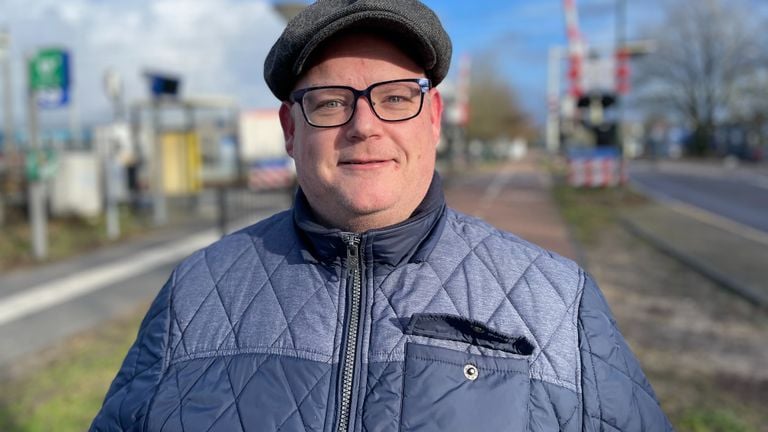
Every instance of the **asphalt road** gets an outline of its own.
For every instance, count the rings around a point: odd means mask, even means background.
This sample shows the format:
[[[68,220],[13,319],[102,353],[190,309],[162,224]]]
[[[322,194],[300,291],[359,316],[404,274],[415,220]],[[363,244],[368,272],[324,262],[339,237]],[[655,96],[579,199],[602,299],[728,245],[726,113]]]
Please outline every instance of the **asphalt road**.
[[[676,162],[633,162],[629,172],[632,184],[642,192],[657,200],[657,203],[633,210],[624,215],[623,219],[629,229],[661,250],[754,304],[768,305],[768,269],[765,258],[768,254],[768,166],[754,165],[739,168],[710,163]]]
[[[630,169],[631,182],[653,197],[663,201],[673,199],[761,231],[768,233],[768,168],[755,167],[739,168],[728,168],[722,165],[675,162],[655,163],[633,162]]]

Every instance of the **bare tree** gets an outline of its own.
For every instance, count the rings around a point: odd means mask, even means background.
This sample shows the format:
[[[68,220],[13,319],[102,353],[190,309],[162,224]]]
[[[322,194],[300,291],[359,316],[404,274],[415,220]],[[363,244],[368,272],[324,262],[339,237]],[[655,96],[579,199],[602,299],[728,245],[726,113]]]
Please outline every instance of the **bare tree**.
[[[693,131],[693,150],[700,154],[707,153],[717,124],[732,115],[735,105],[744,102],[736,98],[744,95],[742,89],[753,80],[764,66],[761,34],[755,17],[750,15],[747,7],[742,2],[722,0],[671,0],[667,5],[666,17],[662,23],[649,32],[657,42],[657,51],[639,62],[635,85],[641,94],[641,99],[651,103],[653,108],[675,112]]]
[[[467,129],[467,138],[488,141],[500,138],[511,138],[519,137],[530,138],[533,134],[533,129],[530,118],[520,105],[516,91],[498,74],[498,64],[490,57],[481,57],[473,66],[471,82],[469,89],[469,123]]]

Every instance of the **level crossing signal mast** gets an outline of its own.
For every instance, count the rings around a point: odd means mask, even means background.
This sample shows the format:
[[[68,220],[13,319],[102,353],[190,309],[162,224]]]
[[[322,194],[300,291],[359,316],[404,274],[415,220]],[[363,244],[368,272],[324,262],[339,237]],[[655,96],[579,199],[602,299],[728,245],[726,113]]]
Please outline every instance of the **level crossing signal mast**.
[[[606,120],[605,109],[616,105],[619,95],[628,92],[629,72],[627,58],[623,52],[616,52],[616,58],[602,58],[594,51],[587,53],[586,44],[580,29],[576,4],[576,0],[563,0],[568,44],[568,90],[565,103],[570,105],[565,111],[571,114],[571,118],[561,120],[568,158],[569,173],[568,180],[570,185],[576,187],[595,187],[614,186],[622,183],[625,178],[624,164],[619,145],[619,122],[615,115],[612,120]],[[615,75],[612,83],[604,77],[613,75],[610,67],[615,66]]]

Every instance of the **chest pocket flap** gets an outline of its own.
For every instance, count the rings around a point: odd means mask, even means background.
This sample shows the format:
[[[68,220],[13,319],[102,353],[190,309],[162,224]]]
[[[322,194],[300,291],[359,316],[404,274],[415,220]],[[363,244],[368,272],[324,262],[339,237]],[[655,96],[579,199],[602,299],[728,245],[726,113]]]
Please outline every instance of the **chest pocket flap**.
[[[534,347],[523,337],[512,337],[493,330],[483,324],[452,315],[432,314],[415,314],[406,328],[406,334],[456,341],[491,349],[516,354],[514,358],[470,353],[446,348],[415,343],[407,343],[406,348],[400,432],[428,432],[517,431],[524,430],[528,420],[528,406],[530,387],[528,358]]]

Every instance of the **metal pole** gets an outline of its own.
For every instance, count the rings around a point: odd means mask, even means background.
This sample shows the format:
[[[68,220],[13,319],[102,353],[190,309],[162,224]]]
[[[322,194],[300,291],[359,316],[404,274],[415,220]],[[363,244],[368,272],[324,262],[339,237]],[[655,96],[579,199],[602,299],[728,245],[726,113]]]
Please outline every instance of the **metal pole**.
[[[616,43],[616,49],[615,58],[617,67],[619,63],[619,53],[625,49],[626,35],[626,17],[627,11],[626,4],[626,0],[616,0]],[[617,141],[618,139],[617,147],[623,156],[625,154],[623,130],[624,114],[624,96],[619,94],[617,90],[616,95],[616,105]],[[618,80],[618,76],[615,78]]]
[[[223,184],[216,187],[216,192],[218,208],[218,224],[220,233],[223,238],[227,233],[227,222],[229,217],[228,213],[227,200],[227,187]]]
[[[10,36],[6,30],[0,30],[0,59],[2,62],[3,88],[3,114],[4,149],[7,154],[14,154],[16,149],[15,136],[13,128],[13,106],[10,55]]]
[[[159,131],[160,125],[160,101],[153,101],[151,106],[152,112],[152,138],[153,150],[152,171],[153,207],[154,225],[161,226],[167,223],[167,205],[165,197],[162,173],[163,169],[163,153],[162,144]]]
[[[47,256],[47,218],[45,206],[46,193],[45,188],[45,183],[39,178],[34,178],[29,180],[28,187],[28,201],[32,240],[32,246],[33,256],[39,260],[44,260]],[[35,92],[32,88],[31,82],[28,86],[27,106],[28,110],[29,146],[30,150],[29,157],[37,157],[40,149],[37,112]],[[32,61],[28,58],[27,65]]]
[[[69,96],[68,111],[70,134],[70,143],[71,149],[83,149],[81,128],[80,127],[80,116],[79,109],[77,105],[77,101],[74,95],[74,86],[72,83],[69,88],[70,93]]]
[[[547,149],[552,154],[556,154],[560,148],[560,75],[561,51],[560,47],[553,46],[549,49],[548,72],[548,99],[547,132]]]
[[[2,62],[3,88],[3,120],[4,148],[7,164],[6,175],[11,175],[12,170],[11,166],[16,165],[15,148],[15,140],[13,128],[11,84],[10,69],[10,54],[9,50],[10,40],[7,30],[0,29],[0,62]],[[5,194],[0,193],[0,226],[4,225],[5,221]]]
[[[108,140],[107,149],[104,149],[103,159],[106,200],[106,226],[108,238],[112,240],[117,239],[120,235],[119,213],[117,203],[116,178],[118,168],[114,150],[116,146],[117,122],[112,127],[111,135]]]
[[[108,148],[104,150],[103,155],[104,175],[106,194],[106,223],[107,235],[109,239],[117,239],[120,235],[119,209],[117,199],[117,189],[118,183],[119,165],[116,159],[116,149],[119,142],[117,136],[122,119],[121,104],[121,95],[122,91],[119,79],[115,72],[108,71],[105,77],[105,88],[108,98],[112,101],[113,107],[113,123],[108,142]]]

